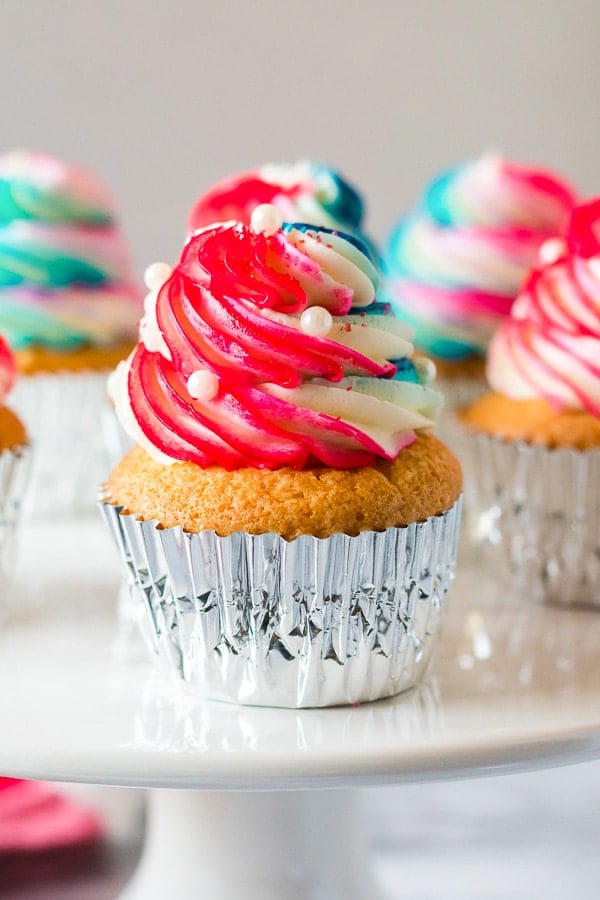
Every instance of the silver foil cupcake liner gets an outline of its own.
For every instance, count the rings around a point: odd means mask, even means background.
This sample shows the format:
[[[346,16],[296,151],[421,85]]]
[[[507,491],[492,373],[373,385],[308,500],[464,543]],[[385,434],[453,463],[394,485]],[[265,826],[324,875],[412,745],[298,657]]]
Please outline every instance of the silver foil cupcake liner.
[[[465,469],[465,532],[471,547],[483,549],[485,561],[499,572],[505,571],[514,585],[532,597],[564,605],[592,605],[600,608],[600,449],[581,452],[569,449],[554,449],[517,442],[506,442],[496,437],[471,432],[463,427],[458,455]]]
[[[140,624],[150,647],[164,667],[198,696],[252,705],[295,707],[319,707],[362,702],[396,694],[414,686],[427,668],[440,627],[446,595],[454,573],[461,504],[460,499],[449,511],[410,526],[350,536],[337,534],[323,540],[304,535],[288,543],[276,534],[216,536],[214,532],[187,533],[178,527],[163,529],[105,502],[100,505],[128,570],[128,580],[135,599],[145,609]]]
[[[36,516],[62,516],[91,513],[97,503],[97,484],[104,480],[120,448],[116,447],[111,454],[110,440],[107,436],[107,422],[113,415],[106,394],[107,372],[58,372],[24,376],[17,380],[12,396],[12,405],[21,417],[35,446],[30,482],[25,503],[26,514]]]
[[[22,511],[24,497],[29,476],[32,455],[30,446],[26,445],[0,451],[0,619],[2,619],[7,610],[9,592],[17,549],[18,534]]]

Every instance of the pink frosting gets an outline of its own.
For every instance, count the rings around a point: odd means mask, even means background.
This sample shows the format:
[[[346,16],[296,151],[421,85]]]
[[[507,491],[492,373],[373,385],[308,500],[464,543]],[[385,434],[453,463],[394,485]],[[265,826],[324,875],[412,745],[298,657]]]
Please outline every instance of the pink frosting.
[[[513,306],[511,315],[494,336],[489,347],[487,372],[489,381],[494,390],[516,399],[544,398],[556,409],[582,409],[600,418],[600,197],[575,208],[569,217],[562,236],[548,241],[541,248],[538,263],[529,274]]]
[[[4,403],[6,397],[13,387],[16,374],[16,366],[13,354],[8,344],[4,338],[0,336],[0,404]]]
[[[339,468],[373,464],[376,457],[394,458],[402,447],[415,440],[415,429],[431,426],[439,396],[425,385],[390,381],[397,368],[392,361],[413,355],[407,328],[391,316],[360,314],[374,302],[376,274],[368,259],[349,241],[326,230],[281,227],[267,232],[240,225],[216,225],[196,233],[186,244],[180,262],[155,294],[149,296],[140,330],[141,340],[130,359],[119,368],[111,390],[120,419],[130,434],[161,461],[186,460],[202,466],[300,467],[318,462]]]

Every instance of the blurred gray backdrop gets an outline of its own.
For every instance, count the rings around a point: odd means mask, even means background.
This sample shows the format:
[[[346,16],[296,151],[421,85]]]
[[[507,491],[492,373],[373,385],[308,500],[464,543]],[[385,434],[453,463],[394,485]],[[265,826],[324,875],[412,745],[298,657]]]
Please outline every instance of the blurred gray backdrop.
[[[600,3],[596,0],[303,0],[94,0],[0,0],[0,67],[1,149],[25,146],[47,150],[94,167],[117,193],[138,270],[154,259],[174,260],[180,248],[186,214],[197,194],[219,177],[269,161],[291,161],[304,155],[337,165],[367,196],[371,232],[381,237],[434,171],[492,147],[518,160],[544,163],[571,176],[584,192],[600,192],[598,164],[600,59]]]
[[[299,0],[15,0],[0,0],[0,152],[19,146],[43,149],[95,168],[117,195],[139,273],[153,259],[174,261],[180,249],[187,212],[197,195],[216,179],[256,165],[307,156],[337,165],[367,195],[371,232],[381,237],[436,170],[491,148],[523,161],[544,163],[570,176],[584,193],[599,192],[600,1],[594,0]],[[477,782],[365,792],[366,814],[375,835],[388,850],[388,883],[412,900],[493,898],[527,900],[542,893],[550,900],[597,898],[600,869],[597,852],[600,763],[560,771]]]

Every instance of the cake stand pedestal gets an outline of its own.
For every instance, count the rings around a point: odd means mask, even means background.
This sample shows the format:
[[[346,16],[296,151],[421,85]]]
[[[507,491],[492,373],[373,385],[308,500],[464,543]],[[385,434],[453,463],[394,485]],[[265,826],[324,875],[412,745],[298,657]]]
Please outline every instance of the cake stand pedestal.
[[[137,637],[117,625],[115,606],[121,572],[114,548],[98,517],[62,525],[27,526],[6,624],[0,633],[0,772],[5,776],[150,788],[147,838],[140,867],[121,900],[240,900],[372,900],[376,895],[353,807],[359,786],[462,777],[586,760],[600,756],[600,614],[537,606],[472,563],[462,566],[453,589],[445,630],[431,672],[418,689],[392,699],[355,707],[306,710],[255,708],[201,701],[165,682],[147,660]]]
[[[327,900],[377,900],[379,893],[370,878],[367,855],[360,841],[354,808],[355,792],[339,790],[307,792],[213,792],[154,790],[149,792],[149,822],[142,859],[133,880],[122,896],[122,900],[163,900],[166,896],[183,900],[206,897],[212,900]]]

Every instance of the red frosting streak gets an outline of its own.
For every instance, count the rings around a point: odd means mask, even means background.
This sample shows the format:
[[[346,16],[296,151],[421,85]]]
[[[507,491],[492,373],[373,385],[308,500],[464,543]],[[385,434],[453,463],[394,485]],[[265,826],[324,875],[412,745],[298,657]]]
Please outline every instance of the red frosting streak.
[[[553,197],[560,206],[564,207],[565,215],[573,206],[577,194],[571,187],[551,173],[542,169],[534,169],[507,161],[505,161],[504,165],[508,177],[518,183],[532,186],[541,194]]]
[[[389,376],[396,370],[392,363],[375,361],[330,339],[307,335],[293,326],[265,315],[261,310],[299,313],[309,305],[305,289],[290,272],[303,272],[303,278],[322,279],[320,267],[278,235],[267,237],[243,226],[219,227],[195,234],[185,247],[180,263],[158,293],[156,319],[171,359],[138,344],[129,371],[129,395],[134,415],[147,439],[169,457],[204,465],[218,464],[230,469],[246,465],[274,468],[284,465],[300,468],[315,461],[339,468],[372,464],[376,456],[391,455],[358,428],[329,415],[296,406],[270,394],[261,386],[271,383],[286,388],[299,386],[307,379],[319,378],[335,384],[347,374]],[[217,396],[197,402],[190,394],[187,382],[192,373],[207,368],[220,378]],[[332,304],[347,312],[351,297],[339,301],[340,285],[330,279],[319,284],[319,296],[334,297]],[[397,435],[395,453],[414,437],[412,433]]]
[[[16,363],[12,352],[6,340],[0,336],[0,401],[3,401],[14,385],[16,374]]]
[[[305,187],[299,183],[288,186],[267,182],[253,172],[246,175],[238,176],[220,182],[197,201],[188,216],[188,231],[192,232],[217,222],[222,222],[233,219],[249,226],[251,214],[257,205],[273,203],[277,197],[288,197],[292,200],[304,191]]]

